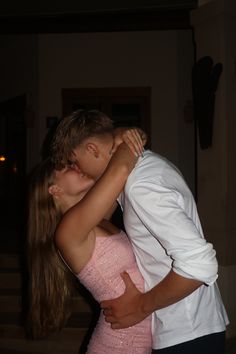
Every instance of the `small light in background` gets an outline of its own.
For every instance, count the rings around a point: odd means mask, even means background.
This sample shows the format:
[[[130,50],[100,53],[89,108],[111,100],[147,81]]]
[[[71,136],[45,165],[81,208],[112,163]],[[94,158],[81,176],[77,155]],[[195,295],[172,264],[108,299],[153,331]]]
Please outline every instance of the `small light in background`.
[[[0,162],[5,162],[6,161],[6,157],[2,155],[0,155]]]
[[[12,170],[14,174],[17,174],[18,172],[17,164],[15,162],[12,169]]]

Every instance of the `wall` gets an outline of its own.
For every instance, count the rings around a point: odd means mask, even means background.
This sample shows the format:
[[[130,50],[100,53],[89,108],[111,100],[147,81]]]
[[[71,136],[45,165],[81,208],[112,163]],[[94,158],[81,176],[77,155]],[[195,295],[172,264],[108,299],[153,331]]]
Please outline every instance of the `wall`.
[[[152,134],[152,149],[165,155],[182,168],[185,176],[192,188],[194,184],[193,179],[193,124],[183,124],[182,129],[178,129],[179,122],[183,122],[183,113],[186,100],[191,98],[191,71],[193,60],[192,31],[153,31],[147,32],[92,33],[86,34],[63,34],[39,35],[39,107],[41,142],[45,133],[45,120],[47,116],[61,116],[61,88],[92,87],[148,86],[152,87],[151,108]],[[187,160],[183,150],[189,154]]]
[[[217,252],[219,264],[219,284],[222,294],[231,322],[226,335],[231,337],[236,336],[236,307],[235,303],[236,289],[236,274],[235,253],[236,241],[235,214],[236,210],[235,203],[236,194],[235,181],[236,176],[235,153],[236,148],[235,131],[236,125],[235,121],[236,105],[236,72],[235,68],[236,58],[235,38],[236,30],[236,3],[232,0],[212,0],[192,12],[192,23],[194,27],[197,47],[197,59],[207,55],[212,57],[215,65],[218,61],[223,64],[223,69],[216,95],[215,113],[212,146],[206,150],[198,150],[198,164],[199,198],[198,207],[203,227],[208,238],[214,245]]]
[[[152,87],[151,112],[153,150],[165,155],[181,168],[191,188],[194,189],[193,138],[193,124],[185,124],[183,114],[186,101],[191,99],[191,70],[193,62],[192,30],[177,31],[123,32],[111,33],[23,35],[0,36],[0,44],[1,52],[5,54],[0,57],[0,71],[1,75],[0,90],[0,101],[23,93],[27,93],[29,110],[34,112],[33,118],[27,128],[28,134],[28,148],[27,165],[29,171],[40,159],[40,149],[46,133],[46,116],[62,116],[61,88],[84,87],[103,87],[148,86]]]
[[[37,112],[38,102],[38,76],[37,51],[38,49],[37,36],[33,35],[24,36],[22,35],[17,36],[11,35],[0,35],[0,49],[1,53],[0,60],[0,102],[16,96],[24,94],[27,94],[29,104],[28,107],[33,106],[34,112]],[[38,157],[40,143],[37,132],[37,117],[32,117],[30,118],[35,118],[34,125],[36,129],[32,128],[33,121],[27,127],[27,143],[30,148],[27,149],[27,156],[28,168],[31,161],[36,161]]]

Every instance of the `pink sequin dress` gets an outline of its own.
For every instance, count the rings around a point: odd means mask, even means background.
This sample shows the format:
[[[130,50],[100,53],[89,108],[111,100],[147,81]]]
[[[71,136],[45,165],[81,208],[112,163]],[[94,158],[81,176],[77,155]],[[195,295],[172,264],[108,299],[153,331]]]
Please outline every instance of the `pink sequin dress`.
[[[124,283],[120,275],[121,272],[126,271],[128,272],[132,280],[140,291],[144,291],[144,284],[143,279],[139,271],[133,254],[131,245],[125,233],[122,232],[108,237],[97,237],[93,254],[91,259],[77,276],[82,284],[87,288],[98,302],[109,299],[115,298],[123,294],[125,288]],[[130,354],[134,353],[139,354],[151,354],[151,317],[147,318],[140,323],[127,329],[112,330],[109,324],[105,321],[102,310],[100,316],[87,349],[87,354]]]

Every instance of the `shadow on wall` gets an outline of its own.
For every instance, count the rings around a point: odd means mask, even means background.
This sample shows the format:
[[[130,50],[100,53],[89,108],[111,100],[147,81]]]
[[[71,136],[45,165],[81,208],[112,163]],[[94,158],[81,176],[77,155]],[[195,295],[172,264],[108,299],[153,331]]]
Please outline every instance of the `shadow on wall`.
[[[201,149],[206,149],[212,145],[213,130],[214,118],[215,94],[218,86],[219,79],[223,69],[223,66],[220,62],[214,65],[213,60],[210,56],[205,56],[198,60],[193,67],[192,74],[192,87],[193,93],[194,115],[198,128],[200,145]]]

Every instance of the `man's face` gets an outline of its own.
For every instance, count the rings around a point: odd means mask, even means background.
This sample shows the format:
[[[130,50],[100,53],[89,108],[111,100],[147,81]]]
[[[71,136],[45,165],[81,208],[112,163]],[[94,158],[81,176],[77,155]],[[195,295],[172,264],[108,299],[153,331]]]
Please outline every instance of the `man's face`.
[[[110,160],[111,156],[110,152],[111,152],[113,144],[113,138],[105,143],[101,143],[98,139],[94,138],[87,141],[73,150],[73,156],[72,160],[75,162],[79,169],[96,180],[102,175],[106,168]]]

